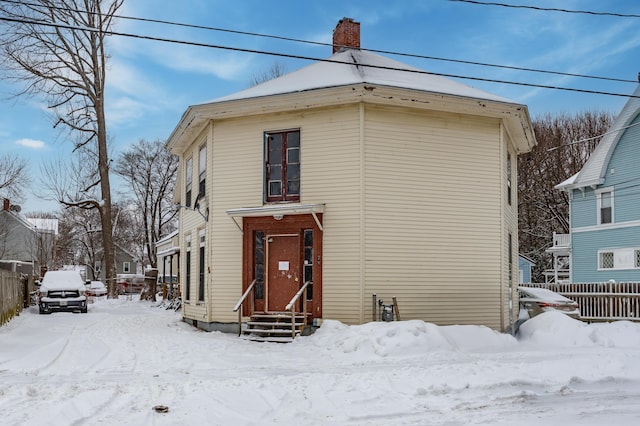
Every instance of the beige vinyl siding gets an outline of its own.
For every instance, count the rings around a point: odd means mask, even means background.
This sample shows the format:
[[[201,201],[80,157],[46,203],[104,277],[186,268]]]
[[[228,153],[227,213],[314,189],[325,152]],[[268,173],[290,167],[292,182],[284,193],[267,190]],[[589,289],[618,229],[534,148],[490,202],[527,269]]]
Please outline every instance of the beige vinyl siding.
[[[183,308],[183,317],[201,320],[206,320],[206,307],[204,303],[198,303],[198,289],[199,243],[198,230],[205,226],[203,218],[196,211],[180,208],[180,227],[182,235],[191,235],[191,270],[190,297],[188,301],[184,298],[185,302]],[[192,173],[192,189],[191,206],[187,207],[192,207],[198,192],[199,177],[198,160],[198,156],[200,147],[207,142],[207,128],[194,140],[194,142],[185,152],[181,158],[183,162],[182,169],[186,171],[186,159],[191,158],[193,162]],[[181,282],[186,276],[186,241],[184,237],[181,238],[181,272]],[[186,282],[182,282],[182,292],[186,291]],[[182,180],[184,186],[186,182],[186,178]],[[181,202],[184,203],[185,199],[183,195]],[[182,190],[184,195],[184,187]]]
[[[364,299],[370,301],[373,292],[390,304],[392,297],[397,297],[403,319],[420,319],[441,324],[484,324],[500,329],[501,229],[501,175],[499,134],[500,128],[498,120],[435,112],[415,112],[411,110],[373,107],[366,110],[365,227],[366,231],[365,262],[366,271]],[[365,317],[370,318],[370,303],[366,303]]]
[[[263,136],[265,131],[301,128],[301,203],[326,203],[324,219],[324,253],[331,253],[322,258],[325,317],[333,311],[326,307],[331,303],[334,312],[353,311],[351,307],[360,297],[351,284],[359,280],[357,254],[359,249],[358,202],[359,187],[357,183],[358,171],[358,110],[356,106],[299,113],[266,115],[213,122],[212,142],[207,146],[211,153],[212,169],[210,202],[209,237],[211,272],[209,283],[210,295],[209,322],[237,322],[237,314],[231,310],[241,295],[242,283],[242,234],[225,212],[232,208],[263,206]]]
[[[323,279],[323,317],[334,319],[350,324],[360,323],[361,289],[360,250],[360,136],[359,105],[355,104],[350,106],[328,110],[320,110],[315,114],[308,116],[302,135],[302,203],[325,203],[323,242],[323,261],[322,265]]]
[[[518,224],[517,169],[517,156],[512,142],[508,134],[503,131],[503,174],[502,172],[503,182],[504,228],[503,265],[503,274],[502,299],[504,302],[502,305],[502,330],[509,331],[511,324],[509,318],[509,295],[512,300],[511,320],[514,325],[517,320],[518,314],[517,296],[518,276],[518,255],[519,251],[518,236]],[[508,151],[511,156],[511,184],[512,192],[511,205],[509,205],[507,197],[507,169],[506,164]],[[509,292],[509,251],[508,238],[510,232],[512,236],[512,273],[511,277],[512,293]]]

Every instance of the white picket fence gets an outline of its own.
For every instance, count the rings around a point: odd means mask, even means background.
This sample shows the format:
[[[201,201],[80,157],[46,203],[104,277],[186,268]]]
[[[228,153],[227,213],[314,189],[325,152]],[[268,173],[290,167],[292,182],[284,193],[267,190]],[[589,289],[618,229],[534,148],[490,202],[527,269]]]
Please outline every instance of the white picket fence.
[[[580,306],[581,318],[586,321],[608,321],[619,320],[640,321],[640,282],[601,282],[599,283],[537,283],[521,284],[519,286],[545,288],[558,293],[577,302]]]

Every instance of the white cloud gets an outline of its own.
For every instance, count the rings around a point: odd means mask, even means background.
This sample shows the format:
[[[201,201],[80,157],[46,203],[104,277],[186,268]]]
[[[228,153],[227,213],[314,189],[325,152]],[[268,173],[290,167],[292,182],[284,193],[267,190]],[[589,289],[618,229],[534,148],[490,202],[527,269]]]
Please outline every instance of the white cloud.
[[[42,150],[47,148],[47,146],[45,142],[38,140],[24,138],[16,141],[15,143],[18,145],[37,150]]]

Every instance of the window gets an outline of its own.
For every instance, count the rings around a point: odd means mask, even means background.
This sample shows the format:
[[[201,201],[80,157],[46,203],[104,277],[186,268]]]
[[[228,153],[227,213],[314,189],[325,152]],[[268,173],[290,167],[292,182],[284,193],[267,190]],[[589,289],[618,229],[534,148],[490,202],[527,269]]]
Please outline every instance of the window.
[[[102,262],[100,261],[96,261],[94,267],[95,274],[100,274],[101,270]]]
[[[607,189],[596,192],[597,199],[598,219],[598,224],[609,224],[613,223],[614,219],[613,212],[613,192],[611,189]]]
[[[130,262],[123,262],[123,273],[130,273]]]
[[[309,281],[313,282],[313,267],[314,263],[313,244],[313,229],[304,230],[303,236],[304,248],[304,259],[303,282],[305,283]],[[313,300],[313,285],[312,283],[307,286],[306,293],[306,300]]]
[[[186,263],[185,272],[186,270],[185,283],[185,294],[184,297],[187,302],[190,298],[191,271],[191,240],[190,236],[186,236],[186,254],[185,259]]]
[[[512,173],[511,164],[511,153],[507,151],[507,200],[509,205],[511,205],[512,201],[511,180]]]
[[[608,252],[600,252],[599,255],[599,268],[602,269],[613,269],[614,267],[614,253],[610,251],[606,251]]]
[[[206,146],[201,146],[199,153],[199,188],[198,197],[205,195],[206,171]]]
[[[275,133],[267,133],[265,139],[266,140],[265,159],[265,181],[266,201],[270,202],[285,201],[296,201],[300,199],[300,130],[294,130]]]
[[[636,268],[640,268],[640,249],[638,249],[634,251],[635,267]]]
[[[199,250],[199,278],[198,299],[199,303],[204,301],[205,279],[205,231],[200,229],[199,236],[200,243]]]
[[[255,234],[254,263],[255,266],[254,277],[256,281],[255,288],[255,299],[260,300],[264,299],[264,273],[265,269],[264,264],[265,259],[264,255],[265,235],[265,231],[256,231]]]
[[[189,158],[186,163],[185,178],[186,185],[185,190],[185,206],[191,206],[192,184],[193,159]]]

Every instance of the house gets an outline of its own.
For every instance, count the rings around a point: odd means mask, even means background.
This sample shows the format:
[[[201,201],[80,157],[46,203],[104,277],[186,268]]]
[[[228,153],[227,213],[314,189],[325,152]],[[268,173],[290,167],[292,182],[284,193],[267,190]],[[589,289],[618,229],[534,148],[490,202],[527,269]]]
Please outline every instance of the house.
[[[533,260],[521,254],[518,257],[519,283],[532,283],[532,268],[537,264]]]
[[[360,49],[360,24],[346,17],[340,21],[333,32],[334,55],[291,73],[228,96],[188,108],[167,141],[167,148],[181,159],[174,201],[180,205],[180,279],[182,286],[184,320],[205,330],[235,331],[239,320],[232,308],[241,301],[243,322],[254,313],[287,311],[287,306],[306,284],[299,300],[290,307],[318,325],[324,318],[359,325],[376,317],[372,295],[389,303],[395,296],[404,320],[419,319],[440,324],[480,324],[504,331],[517,319],[517,312],[510,311],[509,294],[517,282],[517,155],[529,151],[535,142],[526,106]]]
[[[570,233],[566,240],[570,265],[571,282],[640,281],[640,194],[638,190],[640,153],[640,84],[579,172],[555,187],[567,192],[570,198]]]
[[[114,244],[115,256],[116,275],[129,274],[142,274],[142,269],[140,263],[136,257],[124,248],[117,244]],[[102,266],[102,260],[97,260],[94,265],[87,265],[87,279],[104,281],[106,284],[106,272]],[[98,255],[98,259],[104,259],[101,249]]]
[[[39,229],[20,214],[20,206],[10,204],[10,200],[5,198],[0,213],[0,269],[36,275],[40,274],[40,267],[47,267],[52,258],[54,238],[54,232],[48,229]]]
[[[156,242],[157,265],[158,271],[158,282],[165,284],[178,282],[180,253],[180,249],[179,244],[180,240],[178,230],[176,230]],[[167,290],[171,291],[172,287],[170,285]]]

